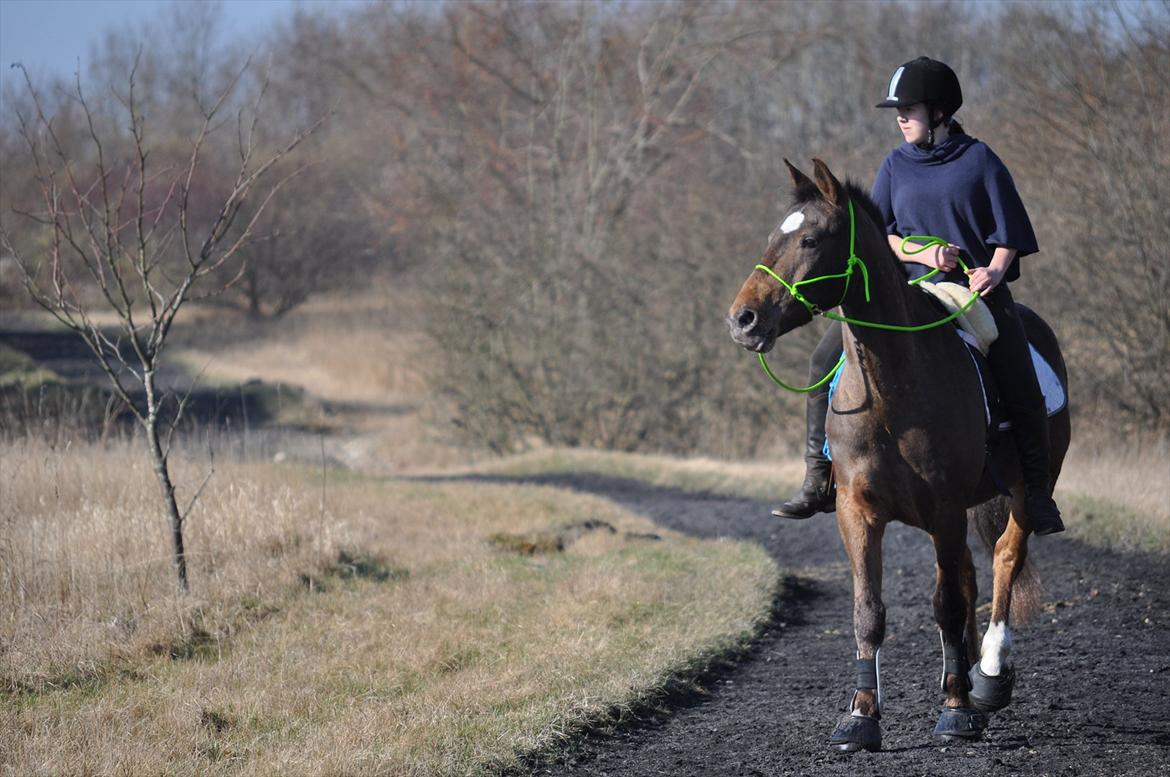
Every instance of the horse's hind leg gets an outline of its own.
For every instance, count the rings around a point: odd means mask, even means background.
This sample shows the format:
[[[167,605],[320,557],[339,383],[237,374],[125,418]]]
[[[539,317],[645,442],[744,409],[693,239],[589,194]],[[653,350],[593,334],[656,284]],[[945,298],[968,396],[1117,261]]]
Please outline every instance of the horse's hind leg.
[[[976,593],[974,567],[966,540],[966,519],[960,514],[932,534],[936,550],[937,574],[934,608],[942,639],[944,656],[942,687],[946,694],[946,702],[934,733],[945,738],[975,739],[980,737],[987,723],[986,716],[974,708],[969,697],[969,649],[964,637],[970,628]]]
[[[981,658],[971,672],[972,691],[971,698],[976,707],[987,713],[1003,708],[1010,702],[1014,683],[1010,654],[1011,636],[1009,625],[1013,586],[1026,561],[1028,532],[1020,524],[1016,517],[1022,506],[1022,499],[1013,499],[1013,508],[1005,529],[996,542],[993,557],[993,591],[990,623],[982,641]]]
[[[838,505],[838,526],[851,563],[854,593],[854,624],[857,649],[856,659],[857,683],[849,714],[841,719],[830,738],[830,746],[835,749],[850,752],[863,749],[874,751],[881,749],[880,713],[879,653],[885,634],[885,608],[881,598],[882,571],[881,564],[881,544],[885,526],[866,521],[861,511],[847,501]]]

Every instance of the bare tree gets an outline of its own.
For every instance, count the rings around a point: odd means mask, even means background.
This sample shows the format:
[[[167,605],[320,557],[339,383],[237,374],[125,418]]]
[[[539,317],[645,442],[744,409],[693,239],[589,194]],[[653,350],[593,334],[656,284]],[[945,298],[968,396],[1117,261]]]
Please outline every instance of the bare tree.
[[[335,147],[327,153],[314,154],[318,158],[281,193],[281,208],[270,208],[255,222],[252,240],[240,250],[244,268],[231,293],[223,296],[220,301],[241,307],[253,318],[282,316],[313,295],[357,285],[355,278],[380,260],[393,259],[391,237],[379,231],[377,217],[367,208],[350,169],[337,156]],[[301,148],[302,159],[313,152]]]
[[[191,300],[219,293],[241,273],[239,265],[227,283],[217,279],[235,262],[252,229],[275,194],[297,171],[285,172],[262,191],[261,183],[277,174],[277,164],[321,124],[317,121],[274,148],[262,148],[257,135],[266,80],[250,104],[233,104],[238,86],[249,65],[245,64],[209,105],[194,98],[202,119],[184,154],[172,164],[156,161],[158,146],[136,92],[137,62],[128,74],[128,89],[117,97],[116,119],[126,123],[122,133],[108,127],[87,99],[78,76],[72,98],[83,118],[84,152],[64,142],[53,117],[22,67],[32,111],[17,111],[18,128],[29,156],[39,197],[36,208],[13,208],[40,240],[18,240],[9,227],[0,227],[0,239],[21,267],[25,287],[35,302],[85,341],[106,375],[116,397],[130,409],[143,430],[168,520],[178,586],[185,593],[189,588],[183,526],[211,471],[182,508],[168,467],[174,435],[191,393],[179,396],[158,382],[166,345],[178,312]],[[233,175],[225,187],[200,178],[218,130],[235,125]],[[113,314],[116,325],[107,330],[99,321]],[[235,109],[236,122],[222,118]]]
[[[789,193],[782,159],[821,156],[865,185],[897,139],[889,113],[871,108],[897,64],[919,53],[947,60],[960,72],[967,99],[962,123],[1005,158],[1025,196],[1043,248],[1016,286],[1017,298],[1038,308],[1064,337],[1081,424],[1102,423],[1107,410],[1132,423],[1166,428],[1165,369],[1157,348],[1166,338],[1166,274],[1159,258],[1167,227],[1157,207],[1166,200],[1165,4],[1122,4],[1119,18],[1104,4],[1085,4],[1067,13],[1020,4],[800,2],[668,2],[616,7],[583,2],[539,4],[483,0],[454,4],[371,4],[344,14],[297,14],[276,38],[273,94],[284,121],[302,121],[338,104],[328,131],[314,138],[314,168],[280,196],[287,207],[256,222],[246,272],[229,294],[233,303],[276,314],[311,292],[390,269],[392,282],[411,284],[428,303],[425,322],[446,355],[432,385],[453,403],[465,440],[506,451],[536,437],[559,444],[748,455],[778,439],[794,443],[803,430],[776,421],[799,416],[802,399],[772,390],[751,358],[729,345],[721,320],[726,303],[754,262]],[[802,372],[816,335],[809,326],[779,342],[772,363],[792,377]],[[158,64],[155,95],[192,79]],[[969,33],[974,22],[1012,45],[990,49]],[[1125,316],[1109,308],[1117,297],[1127,300]],[[1124,115],[1124,133],[1107,122]],[[1085,288],[1109,289],[1088,300]]]

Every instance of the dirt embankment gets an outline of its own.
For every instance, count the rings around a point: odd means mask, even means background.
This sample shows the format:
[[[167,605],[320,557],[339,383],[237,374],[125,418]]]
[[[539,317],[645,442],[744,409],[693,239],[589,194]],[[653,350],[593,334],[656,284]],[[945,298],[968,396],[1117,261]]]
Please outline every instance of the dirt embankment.
[[[786,581],[775,621],[742,664],[713,680],[708,693],[678,701],[672,710],[635,724],[591,735],[555,761],[537,766],[537,774],[606,776],[679,775],[998,775],[1141,776],[1170,773],[1170,595],[1164,557],[1106,552],[1060,536],[1035,540],[1030,545],[1050,602],[1033,622],[1016,632],[1015,656],[1019,678],[1013,705],[994,716],[983,742],[944,746],[930,736],[943,698],[938,689],[941,655],[930,602],[934,584],[933,551],[924,533],[897,524],[885,533],[884,596],[888,611],[888,637],[883,649],[883,682],[886,700],[883,753],[844,755],[829,751],[825,742],[851,695],[853,645],[850,586],[846,559],[831,515],[791,524],[769,519],[766,505],[748,500],[687,494],[625,480],[589,475],[551,475],[527,480],[601,494],[664,525],[700,536],[725,536],[758,540],[791,576]],[[977,551],[976,564],[986,603],[990,572],[989,558]]]

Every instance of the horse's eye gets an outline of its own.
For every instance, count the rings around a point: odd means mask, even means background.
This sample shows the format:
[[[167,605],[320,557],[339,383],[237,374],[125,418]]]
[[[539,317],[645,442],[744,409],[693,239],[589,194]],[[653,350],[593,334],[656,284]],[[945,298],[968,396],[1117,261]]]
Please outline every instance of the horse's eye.
[[[818,242],[815,237],[810,235],[806,235],[801,238],[799,245],[804,248],[812,248],[817,246]]]

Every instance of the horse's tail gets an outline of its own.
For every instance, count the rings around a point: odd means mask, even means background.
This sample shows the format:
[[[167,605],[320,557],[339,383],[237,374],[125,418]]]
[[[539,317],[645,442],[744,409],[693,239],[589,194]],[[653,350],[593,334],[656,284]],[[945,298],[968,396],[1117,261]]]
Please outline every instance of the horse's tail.
[[[1026,622],[1039,612],[1043,605],[1043,591],[1040,577],[1030,559],[1026,559],[1012,586],[1011,606],[1010,611],[1013,628]],[[969,518],[985,548],[993,555],[996,542],[1006,528],[1010,511],[1010,501],[1005,497],[1000,496],[971,508],[968,512]]]

